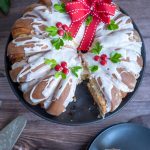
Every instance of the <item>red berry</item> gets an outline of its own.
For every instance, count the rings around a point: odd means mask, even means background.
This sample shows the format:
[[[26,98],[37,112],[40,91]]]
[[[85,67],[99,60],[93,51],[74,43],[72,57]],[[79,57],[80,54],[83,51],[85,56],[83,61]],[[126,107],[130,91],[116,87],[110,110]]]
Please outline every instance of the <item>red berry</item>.
[[[62,30],[58,30],[58,34],[59,36],[63,36],[64,35],[64,31]]]
[[[62,23],[61,22],[57,22],[56,25],[57,28],[61,28],[62,27]]]
[[[101,60],[100,63],[101,65],[105,66],[107,63],[107,61],[105,60]]]
[[[64,61],[62,62],[61,63],[62,68],[67,68],[67,63]]]
[[[55,68],[56,71],[62,71],[63,69],[60,65],[56,65]]]
[[[62,72],[65,74],[68,74],[69,72],[70,71],[66,68],[64,68]]]
[[[94,55],[94,60],[97,61],[100,59],[100,56],[96,55],[95,57]]]
[[[68,31],[69,27],[66,25],[64,25],[62,26],[63,30]]]
[[[100,58],[103,60],[106,60],[107,59],[107,55],[106,54],[102,54]]]

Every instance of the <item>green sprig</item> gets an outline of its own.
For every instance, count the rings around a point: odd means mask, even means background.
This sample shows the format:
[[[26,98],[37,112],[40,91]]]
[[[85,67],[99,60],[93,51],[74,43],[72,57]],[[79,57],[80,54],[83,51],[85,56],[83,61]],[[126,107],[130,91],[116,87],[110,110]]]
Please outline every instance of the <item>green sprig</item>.
[[[61,75],[62,79],[66,79],[66,74],[65,74],[62,72],[56,72],[55,74],[55,78],[59,78]]]
[[[56,64],[57,66],[57,61],[54,59],[48,59],[46,57],[44,63],[51,66],[51,68],[55,68]]]
[[[113,63],[117,63],[121,61],[122,54],[121,56],[121,54],[114,51],[110,54],[110,59]]]
[[[72,41],[73,39],[70,32],[65,32],[65,33],[63,37],[64,40]]]
[[[52,40],[51,41],[52,45],[54,46],[56,50],[59,50],[63,45],[64,47],[64,41],[60,38],[56,38]]]
[[[108,30],[115,30],[119,29],[118,23],[117,25],[114,20],[111,20],[111,22],[107,27]]]
[[[103,46],[98,42],[97,42],[94,47],[93,47],[91,52],[97,55],[100,54],[101,49],[102,51]]]
[[[95,72],[100,68],[96,65],[92,66],[89,67],[89,68],[91,72]]]
[[[70,68],[73,75],[74,74],[78,79],[78,71],[83,68],[80,66],[75,66]]]
[[[49,33],[49,36],[56,36],[58,31],[58,28],[54,26],[49,26],[51,27],[46,27],[45,31]]]
[[[61,4],[54,4],[54,9],[59,12],[61,13],[65,13],[66,12],[65,8],[65,4],[63,3]]]

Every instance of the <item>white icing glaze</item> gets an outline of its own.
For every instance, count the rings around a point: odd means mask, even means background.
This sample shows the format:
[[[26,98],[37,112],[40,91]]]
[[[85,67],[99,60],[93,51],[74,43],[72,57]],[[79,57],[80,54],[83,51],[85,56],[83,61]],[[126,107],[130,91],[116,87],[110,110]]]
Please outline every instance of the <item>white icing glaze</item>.
[[[54,49],[49,40],[50,39],[43,39],[33,36],[34,37],[29,38],[31,37],[27,38],[29,39],[23,40],[22,41],[20,37],[12,41],[13,45],[14,43],[16,47],[24,47],[24,52],[26,55],[27,56],[33,54],[31,53],[35,53],[47,51]],[[32,44],[34,46],[29,46]],[[21,41],[17,41],[20,39]]]
[[[59,77],[60,78],[56,78],[53,76],[47,79],[44,79],[43,82],[47,82],[47,83],[43,91],[42,92],[43,98],[37,99],[33,98],[33,94],[35,89],[37,88],[38,84],[34,86],[32,90],[31,91],[30,95],[30,99],[34,104],[39,103],[42,101],[47,100],[47,98],[50,102],[53,96],[53,94],[61,78]]]
[[[62,94],[67,84],[71,85],[71,89],[63,105],[67,107],[68,105],[73,99],[76,87],[81,78],[82,70],[79,71],[79,78],[75,78],[73,74],[70,72],[65,81],[60,78],[51,77],[47,79],[47,85],[42,92],[44,98],[40,99],[34,99],[32,96],[34,90],[37,86],[36,81],[38,81],[41,76],[44,77],[48,74],[54,75],[54,71],[51,70],[50,66],[44,64],[44,59],[55,59],[59,64],[61,61],[65,61],[68,63],[68,67],[81,66],[81,58],[77,55],[76,49],[81,41],[82,40],[85,28],[85,23],[81,26],[79,31],[76,37],[73,41],[66,41],[64,47],[59,51],[54,50],[51,45],[50,41],[54,37],[48,37],[46,32],[41,30],[41,25],[48,26],[55,26],[57,22],[61,22],[69,26],[71,22],[70,18],[67,14],[56,12],[52,6],[51,12],[46,6],[37,6],[31,11],[27,12],[23,15],[22,19],[33,19],[32,25],[33,31],[35,35],[32,39],[27,41],[18,42],[12,41],[18,46],[26,46],[27,42],[36,42],[35,47],[31,48],[24,48],[25,54],[36,52],[41,52],[41,47],[37,45],[40,43],[48,46],[47,49],[42,50],[43,53],[41,54],[34,55],[28,58],[28,63],[21,62],[20,64],[17,63],[13,65],[12,69],[16,68],[19,66],[23,66],[23,68],[17,77],[17,82],[19,82],[21,77],[27,76],[26,80],[21,89],[23,91],[28,91],[30,84],[31,80],[35,85],[30,94],[30,98],[33,103],[39,103],[40,101],[44,101],[44,108],[47,109],[50,105],[53,97],[58,100]],[[107,102],[107,112],[111,111],[112,91],[113,87],[115,87],[121,91],[126,92],[130,92],[134,90],[129,88],[126,84],[122,82],[121,74],[117,70],[118,68],[122,68],[126,71],[123,72],[131,72],[135,77],[137,79],[142,68],[138,65],[137,61],[137,57],[141,57],[141,49],[142,43],[134,39],[134,30],[133,25],[129,17],[125,15],[118,17],[123,14],[119,11],[116,11],[115,15],[111,17],[119,25],[119,29],[115,31],[111,31],[106,29],[106,25],[104,23],[100,23],[97,29],[94,41],[91,47],[91,50],[97,41],[100,42],[103,47],[101,54],[107,54],[109,57],[112,51],[116,51],[122,55],[122,62],[115,64],[108,60],[106,66],[99,65],[100,63],[93,60],[94,55],[90,52],[82,55],[84,61],[89,66],[98,65],[99,69],[98,71],[90,74],[90,78],[95,78],[98,83],[98,78],[100,78],[103,85],[99,87],[103,93],[104,96]],[[56,3],[60,3],[60,1],[58,0],[51,1],[53,6]],[[55,92],[58,83],[60,83],[60,88]],[[43,64],[41,68],[34,70],[36,68]],[[48,52],[43,51],[53,50]],[[124,60],[129,59],[129,62]],[[113,76],[115,74],[116,78]],[[52,84],[50,82],[53,80]]]

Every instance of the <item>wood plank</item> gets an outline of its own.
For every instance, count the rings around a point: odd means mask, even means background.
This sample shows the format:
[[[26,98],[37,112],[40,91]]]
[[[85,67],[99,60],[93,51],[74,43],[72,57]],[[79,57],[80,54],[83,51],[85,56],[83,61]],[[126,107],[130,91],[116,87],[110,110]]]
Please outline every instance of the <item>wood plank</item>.
[[[63,150],[67,149],[76,150],[85,149],[89,141],[101,130],[113,124],[121,122],[126,122],[134,118],[142,115],[146,115],[150,114],[150,108],[149,110],[150,102],[150,53],[149,49],[150,45],[150,29],[149,31],[150,23],[150,14],[149,16],[150,8],[150,0],[133,0],[135,1],[127,0],[120,0],[122,1],[115,0],[118,4],[130,14],[136,23],[140,30],[143,36],[145,43],[147,55],[147,66],[144,77],[143,81],[137,93],[131,102],[119,112],[119,113],[108,119],[91,124],[82,126],[67,126],[56,124],[46,121],[30,112],[18,101],[16,97],[13,93],[10,87],[6,78],[4,67],[4,58],[5,46],[12,26],[15,21],[21,14],[26,6],[38,0],[12,0],[12,4],[10,12],[8,16],[0,15],[0,77],[0,103],[2,100],[2,105],[0,105],[0,130],[10,121],[19,115],[24,115],[28,120],[28,124],[16,145],[14,148],[14,150],[50,150]]]

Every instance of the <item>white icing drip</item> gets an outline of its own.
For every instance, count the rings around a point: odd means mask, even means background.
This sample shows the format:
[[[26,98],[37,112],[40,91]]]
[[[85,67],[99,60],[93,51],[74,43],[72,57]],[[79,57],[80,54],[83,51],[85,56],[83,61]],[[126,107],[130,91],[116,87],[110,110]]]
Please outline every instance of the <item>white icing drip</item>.
[[[99,69],[96,73],[91,73],[91,78],[101,79],[102,83],[101,89],[104,95],[107,102],[107,112],[111,111],[112,89],[114,86],[123,91],[124,92],[130,92],[134,89],[129,89],[121,80],[121,74],[117,72],[117,68],[122,68],[126,70],[124,71],[132,72],[135,76],[137,78],[141,69],[137,62],[137,57],[141,55],[141,48],[142,44],[141,42],[137,42],[133,39],[134,31],[132,23],[125,23],[131,18],[127,16],[119,17],[121,18],[116,19],[122,12],[116,11],[115,15],[110,19],[115,19],[117,24],[119,22],[119,30],[114,31],[110,31],[106,29],[105,23],[100,23],[97,29],[95,38],[92,47],[98,41],[102,44],[103,48],[100,54],[106,54],[109,56],[111,52],[117,49],[118,52],[122,54],[123,58],[121,59],[125,59],[129,58],[130,62],[124,61],[119,62],[121,63],[114,64],[108,60],[106,66],[101,66],[100,63],[93,60],[93,54],[89,53],[83,55],[84,61],[90,66],[95,65],[99,65]],[[65,61],[68,63],[68,67],[78,66],[81,65],[81,60],[77,55],[76,50],[83,36],[85,27],[85,22],[81,27],[75,39],[69,42],[65,42],[65,47],[63,47],[61,51],[52,51],[48,52],[43,55],[39,54],[33,56],[28,59],[29,65],[20,64],[23,68],[17,78],[17,82],[19,82],[19,79],[27,74],[26,82],[45,76],[48,71],[50,71],[50,66],[46,65],[39,69],[33,72],[32,70],[44,63],[45,58],[51,59],[55,59],[59,64],[61,61]],[[32,12],[26,12],[22,18],[23,19],[33,19],[32,26],[34,31],[37,38],[33,36],[32,42],[36,41],[39,45],[39,37],[43,37],[45,39],[40,39],[40,42],[44,45],[48,45],[47,49],[42,51],[51,50],[52,46],[50,43],[51,37],[47,39],[47,33],[41,30],[40,26],[55,26],[56,22],[61,22],[69,26],[71,22],[70,17],[66,14],[60,13],[54,10],[53,6],[51,13],[48,8],[44,6],[39,6],[34,8]],[[61,88],[55,93],[54,97],[59,99],[67,84],[71,84],[71,88],[70,92],[63,105],[66,107],[71,102],[75,92],[76,86],[80,78],[80,74],[83,72],[80,70],[78,79],[74,77],[72,73],[68,75],[66,80],[61,80]],[[57,85],[59,81],[55,79],[51,86],[47,85],[42,93],[45,98],[37,100],[30,97],[34,103],[45,100],[44,103],[44,107],[47,109],[51,103],[52,96]],[[32,51],[37,52],[41,52],[41,47],[36,46],[33,49],[24,47],[25,53],[32,53]],[[20,42],[14,43],[18,46],[26,45],[27,40]],[[22,88],[23,92],[30,86],[26,84]],[[52,1],[53,5],[61,2],[58,0]],[[12,67],[16,68],[19,64],[16,64]],[[32,89],[31,95],[36,87],[37,85]],[[54,75],[54,70],[49,73]],[[113,77],[113,74],[116,75],[117,79]],[[71,78],[72,82],[73,83],[69,83]],[[36,17],[33,17],[27,15],[32,15]],[[72,48],[64,48],[69,46]],[[26,69],[27,67],[31,67],[27,70]],[[51,78],[47,81],[50,82]]]
[[[28,55],[32,53],[36,53],[41,52],[48,51],[53,49],[53,47],[50,42],[49,39],[41,39],[34,36],[33,37],[25,40],[19,41],[15,41],[21,38],[17,38],[17,39],[12,41],[13,45],[14,43],[16,47],[24,47],[25,54]],[[29,47],[29,45],[30,45],[32,44],[34,45]]]
[[[52,101],[51,100],[53,96],[53,94],[61,78],[60,77],[56,79],[56,78],[52,76],[53,77],[47,78],[49,79],[45,79],[41,82],[47,82],[47,83],[43,91],[42,92],[43,98],[37,99],[33,98],[33,94],[38,85],[38,84],[34,86],[30,94],[30,99],[34,104],[35,102],[35,104],[48,99],[48,101]]]
[[[43,53],[39,53],[34,55],[29,57],[28,59],[28,63],[31,63],[35,61],[41,57],[43,56],[41,55],[45,55]]]
[[[14,63],[12,66],[12,70],[18,68],[18,67],[22,67],[28,64],[27,63],[25,60],[22,60],[22,61]]]
[[[26,82],[22,84],[21,83],[20,89],[25,93],[32,89],[33,86],[39,82],[38,80],[34,80],[30,82]]]
[[[68,96],[65,101],[63,105],[64,105],[65,109],[67,107],[69,103],[73,101],[73,97],[75,96],[75,92],[77,84],[77,79],[76,78],[72,78],[71,88]]]

